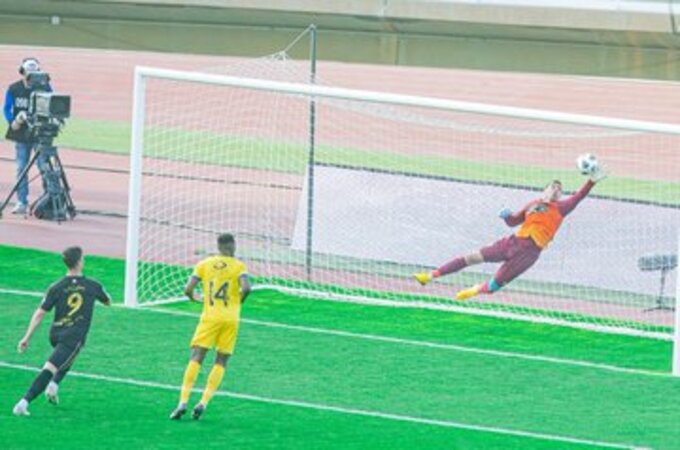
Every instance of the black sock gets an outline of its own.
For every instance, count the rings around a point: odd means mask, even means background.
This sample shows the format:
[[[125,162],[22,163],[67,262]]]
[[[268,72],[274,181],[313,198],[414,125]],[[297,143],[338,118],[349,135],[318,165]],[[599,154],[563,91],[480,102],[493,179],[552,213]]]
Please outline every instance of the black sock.
[[[59,384],[66,375],[70,369],[70,367],[68,367],[57,372],[52,379],[55,383]]]
[[[24,397],[28,402],[30,402],[44,391],[49,382],[53,376],[52,372],[44,368],[40,373],[34,380],[31,386]]]

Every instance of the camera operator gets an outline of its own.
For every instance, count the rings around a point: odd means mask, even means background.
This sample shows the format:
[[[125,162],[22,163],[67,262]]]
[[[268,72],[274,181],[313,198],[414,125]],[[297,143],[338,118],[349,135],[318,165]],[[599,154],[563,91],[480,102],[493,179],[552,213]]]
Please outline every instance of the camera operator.
[[[41,72],[40,63],[35,57],[24,58],[19,67],[19,72],[23,77],[9,86],[6,92],[5,101],[3,110],[5,118],[9,124],[5,137],[15,143],[17,171],[17,202],[11,213],[16,214],[27,214],[29,189],[28,182],[28,175],[19,178],[29,162],[32,151],[35,147],[28,124],[28,118],[27,114],[31,95],[36,90],[51,92],[52,88],[49,84],[38,86],[30,83],[30,74]],[[42,154],[38,155],[37,164],[41,174],[46,164],[47,156]]]

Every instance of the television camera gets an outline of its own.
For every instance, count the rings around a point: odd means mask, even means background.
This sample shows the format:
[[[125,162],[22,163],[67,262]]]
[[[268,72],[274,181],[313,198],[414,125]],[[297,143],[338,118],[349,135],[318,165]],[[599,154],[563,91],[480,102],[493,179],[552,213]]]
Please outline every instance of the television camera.
[[[24,170],[17,178],[17,182],[5,200],[0,206],[0,218],[12,195],[18,190],[20,181],[27,176],[31,167],[37,162],[42,181],[44,193],[30,205],[30,212],[37,218],[48,220],[54,220],[59,222],[75,217],[76,209],[70,194],[70,188],[56,147],[53,146],[53,139],[58,135],[65,123],[65,119],[70,117],[71,103],[70,96],[51,92],[49,83],[50,77],[48,73],[38,71],[27,73],[26,81],[31,93],[25,118],[29,142],[34,145],[34,152],[28,164]]]

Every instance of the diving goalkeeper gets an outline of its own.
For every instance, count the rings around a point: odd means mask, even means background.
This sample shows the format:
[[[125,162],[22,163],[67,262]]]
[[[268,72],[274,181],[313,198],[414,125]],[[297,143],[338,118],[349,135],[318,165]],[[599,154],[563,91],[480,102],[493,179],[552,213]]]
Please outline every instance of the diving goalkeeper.
[[[516,232],[470,254],[454,258],[431,272],[421,272],[414,274],[415,279],[423,286],[435,278],[457,272],[469,266],[486,262],[504,262],[492,278],[485,282],[457,292],[456,299],[464,300],[479,294],[492,294],[529,269],[538,259],[541,253],[553,239],[563,220],[588,194],[595,184],[606,177],[604,170],[597,164],[588,176],[589,178],[576,193],[561,201],[562,183],[558,180],[554,180],[545,187],[542,197],[530,202],[520,210],[514,213],[506,208],[499,211],[499,216],[510,227],[521,225]]]

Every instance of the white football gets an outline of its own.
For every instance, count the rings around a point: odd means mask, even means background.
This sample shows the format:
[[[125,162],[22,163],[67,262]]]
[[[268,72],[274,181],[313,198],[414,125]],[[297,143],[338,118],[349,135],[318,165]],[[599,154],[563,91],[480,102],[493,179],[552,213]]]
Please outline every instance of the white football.
[[[599,166],[599,162],[594,154],[587,154],[580,155],[577,159],[577,167],[581,174],[586,175],[591,175],[597,170]]]

